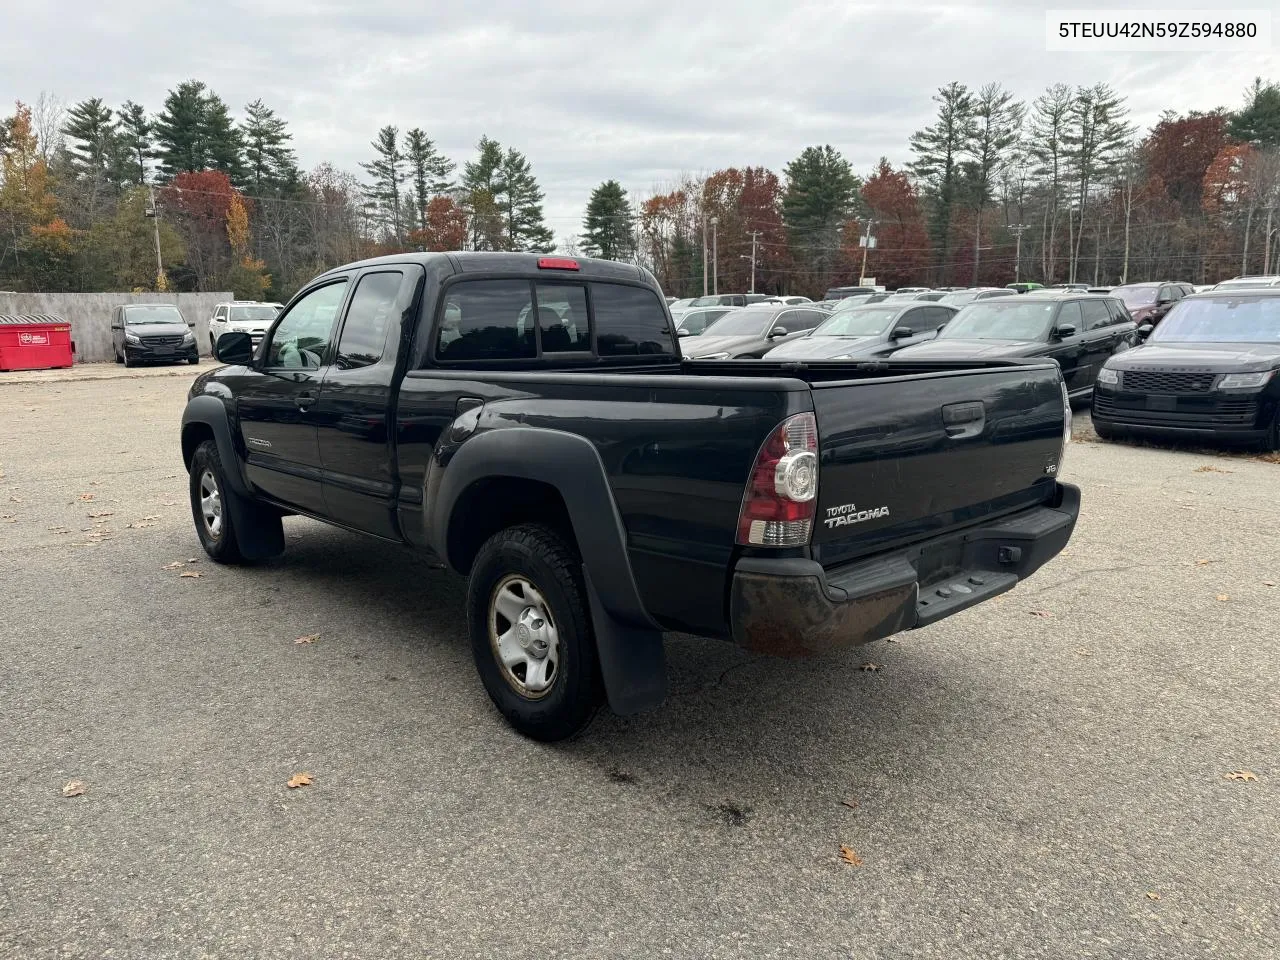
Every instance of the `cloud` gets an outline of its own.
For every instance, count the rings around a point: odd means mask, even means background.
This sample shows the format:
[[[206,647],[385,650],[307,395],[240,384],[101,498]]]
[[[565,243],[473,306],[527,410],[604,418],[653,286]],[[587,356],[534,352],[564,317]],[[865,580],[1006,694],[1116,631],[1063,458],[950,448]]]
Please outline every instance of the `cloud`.
[[[753,163],[778,170],[807,145],[831,142],[864,172],[883,154],[896,164],[908,160],[907,137],[932,118],[934,90],[955,78],[974,87],[995,79],[1029,100],[1051,83],[1111,82],[1130,100],[1136,123],[1149,126],[1162,111],[1235,106],[1252,76],[1275,71],[1269,55],[1047,53],[1044,48],[1044,7],[1012,2],[951,4],[841,0],[705,2],[497,0],[480,4],[267,0],[216,5],[180,0],[154,6],[108,0],[65,0],[57,4],[28,4],[5,12],[6,51],[0,59],[0,88],[29,101],[44,89],[71,101],[98,95],[115,104],[131,98],[156,111],[166,90],[188,77],[202,79],[237,110],[259,96],[289,121],[304,166],[326,161],[357,172],[380,125],[421,126],[461,165],[483,133],[526,152],[547,194],[548,221],[558,234],[576,232],[591,187],[613,177],[637,194],[686,172]]]

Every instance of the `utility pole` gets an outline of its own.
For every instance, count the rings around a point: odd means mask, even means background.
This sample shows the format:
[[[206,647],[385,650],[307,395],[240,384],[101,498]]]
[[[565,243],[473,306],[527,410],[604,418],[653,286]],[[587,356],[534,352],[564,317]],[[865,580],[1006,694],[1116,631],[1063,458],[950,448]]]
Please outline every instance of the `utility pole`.
[[[1267,208],[1267,214],[1265,230],[1264,261],[1263,274],[1268,275],[1271,273],[1272,245],[1273,234],[1276,232],[1273,227],[1273,221],[1275,209],[1273,205]]]
[[[1014,234],[1016,243],[1015,250],[1015,283],[1020,282],[1020,264],[1021,236],[1028,226],[1021,224],[1013,224],[1008,227],[1009,231]]]
[[[712,229],[712,294],[718,294],[718,217],[712,217],[710,221]]]
[[[157,264],[157,271],[156,280],[158,287],[163,281],[164,275],[158,226],[158,212],[152,187],[148,184],[149,204],[145,211],[145,215],[153,220],[154,240]]]
[[[755,294],[756,263],[758,231],[752,231],[751,238],[752,236],[751,267],[751,276],[749,293]]]
[[[708,257],[707,232],[708,218],[704,211],[702,219],[702,252],[703,274],[703,296],[708,295]]]
[[[868,218],[867,223],[866,232],[862,239],[861,245],[863,249],[859,281],[860,286],[865,277],[868,253],[874,242],[874,238],[871,232],[872,226],[879,222]]]

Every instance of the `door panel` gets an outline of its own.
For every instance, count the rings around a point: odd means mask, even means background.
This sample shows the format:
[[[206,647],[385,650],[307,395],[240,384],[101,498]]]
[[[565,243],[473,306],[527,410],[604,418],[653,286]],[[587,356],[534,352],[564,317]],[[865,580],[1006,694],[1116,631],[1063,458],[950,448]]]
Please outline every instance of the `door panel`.
[[[325,514],[317,433],[311,411],[319,397],[321,383],[330,360],[332,335],[350,284],[345,276],[304,293],[276,323],[262,356],[263,370],[250,370],[237,390],[239,427],[246,454],[246,472],[250,481],[265,494],[300,511],[321,515]]]
[[[1054,321],[1054,328],[1069,324],[1075,327],[1076,331],[1074,335],[1060,339],[1051,339],[1048,354],[1059,363],[1067,389],[1069,393],[1083,392],[1091,383],[1088,375],[1089,363],[1084,344],[1083,319],[1078,302],[1073,301],[1062,305]]]
[[[376,536],[400,539],[396,519],[396,482],[394,449],[388,425],[393,417],[391,384],[393,380],[403,317],[411,305],[422,271],[419,267],[398,265],[392,270],[368,271],[357,278],[337,342],[335,362],[328,368],[310,419],[316,426],[327,516]]]

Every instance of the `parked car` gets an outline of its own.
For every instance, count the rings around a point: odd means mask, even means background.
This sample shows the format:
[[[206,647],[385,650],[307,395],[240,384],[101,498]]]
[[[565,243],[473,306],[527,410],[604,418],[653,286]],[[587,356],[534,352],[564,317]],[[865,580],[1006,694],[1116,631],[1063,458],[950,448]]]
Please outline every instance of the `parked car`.
[[[684,356],[695,359],[725,359],[758,358],[773,347],[807,334],[830,315],[825,312],[811,307],[780,307],[767,305],[747,307],[735,310],[715,321],[709,330],[700,336],[681,338],[681,351]]]
[[[685,312],[677,320],[677,334],[681,337],[701,335],[712,324],[735,309],[730,307],[694,308]]]
[[[932,288],[920,286],[904,286],[898,288],[892,292],[901,294],[914,293],[928,293]]]
[[[885,303],[874,305],[861,305],[833,314],[807,336],[792,340],[767,352],[763,357],[768,360],[867,359],[889,356],[899,349],[934,338],[955,313],[957,308],[930,303],[898,304]]]
[[[196,365],[199,361],[199,353],[192,327],[175,304],[123,304],[113,309],[111,324],[113,350],[116,362],[131,367],[143,362],[188,362]]]
[[[669,304],[669,308],[673,313],[679,310],[685,310],[693,307],[696,297],[677,299]]]
[[[967,359],[1005,357],[1047,357],[1059,363],[1069,396],[1073,399],[1087,397],[1104,362],[1114,353],[1128,349],[1138,342],[1136,327],[1120,299],[1077,293],[1042,292],[975,302],[962,308],[934,340],[901,349],[893,359]]]
[[[695,298],[690,306],[699,307],[716,306],[741,307],[768,299],[767,295],[761,294],[714,294]]]
[[[852,297],[866,296],[878,292],[884,292],[882,288],[858,286],[847,286],[827,289],[823,299],[828,301],[835,300],[841,300]]]
[[[888,378],[764,361],[684,364],[659,287],[647,270],[616,262],[506,253],[397,254],[333,269],[303,287],[254,353],[248,333],[227,333],[217,344],[222,367],[195,379],[182,419],[181,445],[196,532],[207,555],[221,563],[257,560],[283,552],[282,515],[297,513],[412,547],[468,578],[465,607],[477,669],[490,698],[513,726],[530,737],[556,741],[582,728],[604,698],[622,714],[656,706],[666,693],[663,630],[730,638],[753,652],[796,656],[832,652],[933,622],[1005,592],[1065,547],[1079,511],[1079,490],[1055,479],[1071,432],[1060,371],[1052,363],[917,363]],[[561,310],[542,311],[544,296],[577,319],[577,339],[566,343]],[[520,331],[517,318],[525,310],[538,321]]]
[[[1246,288],[1262,288],[1280,286],[1280,275],[1260,275],[1239,277],[1224,281],[1217,284],[1211,289],[1215,290],[1234,290]]]
[[[1112,289],[1111,295],[1121,297],[1134,320],[1140,325],[1148,322],[1155,326],[1177,301],[1194,292],[1192,285],[1184,282],[1158,281],[1122,285]]]
[[[1088,292],[1088,284],[1081,282],[1073,282],[1069,283],[1058,283],[1050,285],[1044,289],[1060,291]]]
[[[1033,282],[1015,282],[1007,285],[1007,288],[1019,294],[1024,294],[1036,290],[1043,289],[1043,285]]]
[[[812,304],[812,299],[801,296],[773,296],[759,302],[783,305],[789,305]]]
[[[1114,288],[1106,286],[1089,286],[1085,292],[1104,295],[1111,293]]]
[[[235,301],[216,304],[209,325],[210,347],[211,353],[215,350],[218,339],[227,332],[235,331],[249,333],[255,346],[261,342],[265,333],[281,309],[274,304],[251,301]]]
[[[1016,291],[1005,288],[976,288],[972,289],[950,292],[940,298],[938,302],[954,306],[958,308],[974,301],[989,299],[994,297],[1009,296],[1015,295]]]
[[[1190,296],[1177,303],[1154,329],[1142,328],[1150,336],[1138,347],[1109,359],[1102,368],[1093,395],[1093,424],[1098,436],[1106,440],[1135,435],[1198,438],[1259,445],[1272,451],[1280,447],[1280,287],[1220,290]]]
[[[1195,293],[1200,293],[1207,292],[1214,289],[1215,284],[1200,284],[1192,286]]]

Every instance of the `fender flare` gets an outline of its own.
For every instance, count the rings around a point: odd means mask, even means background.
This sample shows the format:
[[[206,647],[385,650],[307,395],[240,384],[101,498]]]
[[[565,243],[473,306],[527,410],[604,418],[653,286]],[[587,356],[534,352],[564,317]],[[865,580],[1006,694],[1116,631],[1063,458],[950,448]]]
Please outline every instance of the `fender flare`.
[[[474,483],[494,477],[513,477],[546,483],[561,492],[583,562],[583,570],[603,678],[611,709],[624,715],[657,706],[666,695],[666,669],[661,628],[650,618],[640,598],[627,554],[625,529],[597,449],[582,436],[547,428],[509,427],[478,434],[463,442],[440,470],[439,483],[428,506],[427,531],[431,544],[456,572],[459,566],[448,550],[448,533],[458,501]]]
[[[220,458],[228,474],[228,480],[234,492],[245,498],[252,498],[254,494],[243,473],[243,458],[238,455],[228,420],[226,406],[221,399],[208,395],[200,395],[190,399],[185,407],[182,418],[181,433],[185,436],[189,425],[196,423],[209,427],[213,434]],[[189,465],[184,455],[184,465]]]

